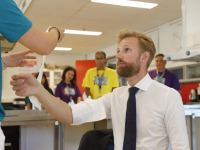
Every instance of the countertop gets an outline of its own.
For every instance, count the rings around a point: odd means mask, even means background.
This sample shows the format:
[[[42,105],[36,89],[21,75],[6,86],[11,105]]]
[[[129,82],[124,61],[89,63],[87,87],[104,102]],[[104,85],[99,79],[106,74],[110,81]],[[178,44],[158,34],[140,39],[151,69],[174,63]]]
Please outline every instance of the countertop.
[[[46,110],[38,111],[40,110],[6,110],[6,115],[1,125],[3,126],[12,125],[22,125],[37,124],[41,124],[46,123],[44,124],[53,123],[53,124],[55,123],[55,119],[48,113],[47,114]]]

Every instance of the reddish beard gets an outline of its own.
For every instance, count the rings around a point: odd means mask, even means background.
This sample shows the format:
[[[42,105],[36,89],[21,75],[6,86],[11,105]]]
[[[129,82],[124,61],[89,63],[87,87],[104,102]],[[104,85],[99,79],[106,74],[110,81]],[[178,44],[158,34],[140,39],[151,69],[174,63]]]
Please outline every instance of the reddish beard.
[[[122,60],[118,60],[117,65],[117,72],[120,77],[124,77],[128,78],[126,77],[131,77],[139,73],[141,66],[139,62],[139,57],[137,58],[135,64],[134,62],[132,63],[128,63]],[[118,63],[123,63],[123,65],[119,66],[118,67]]]

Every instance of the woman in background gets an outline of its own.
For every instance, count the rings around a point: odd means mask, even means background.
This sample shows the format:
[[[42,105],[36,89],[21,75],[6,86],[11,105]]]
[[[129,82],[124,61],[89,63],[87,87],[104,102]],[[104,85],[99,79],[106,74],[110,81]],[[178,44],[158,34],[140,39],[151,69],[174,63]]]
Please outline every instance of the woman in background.
[[[76,72],[75,68],[71,67],[72,66],[67,66],[63,72],[62,76],[62,80],[57,86],[55,93],[55,97],[58,97],[62,100],[70,105],[79,103],[81,100],[82,95],[81,94],[77,85],[76,84]]]
[[[49,90],[49,94],[50,92],[53,96],[54,95],[52,90],[53,89],[49,88],[49,85],[45,74],[43,71],[43,76],[41,82],[41,83],[48,92]],[[33,109],[31,107],[32,105],[30,101],[29,96],[28,98],[27,96],[25,101],[27,105],[27,109],[29,110]],[[40,73],[37,73],[32,75],[35,76],[37,78],[39,74]]]

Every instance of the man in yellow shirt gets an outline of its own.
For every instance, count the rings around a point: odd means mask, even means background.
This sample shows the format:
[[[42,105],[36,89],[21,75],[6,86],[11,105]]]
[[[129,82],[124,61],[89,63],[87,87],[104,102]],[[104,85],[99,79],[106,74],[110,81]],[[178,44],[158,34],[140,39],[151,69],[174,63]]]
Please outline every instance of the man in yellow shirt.
[[[96,99],[108,93],[113,91],[114,88],[119,87],[119,83],[117,74],[114,70],[107,67],[105,65],[107,61],[105,52],[101,51],[97,52],[96,51],[95,58],[97,66],[97,67],[89,69],[86,74],[82,85],[85,89],[86,97],[91,96],[92,99]]]

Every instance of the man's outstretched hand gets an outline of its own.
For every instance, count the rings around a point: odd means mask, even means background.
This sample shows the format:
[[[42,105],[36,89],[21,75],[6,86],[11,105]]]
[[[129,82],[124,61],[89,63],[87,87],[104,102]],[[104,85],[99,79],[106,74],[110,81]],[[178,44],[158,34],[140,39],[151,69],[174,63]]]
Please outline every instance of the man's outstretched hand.
[[[25,73],[27,74],[12,75],[12,81],[11,79],[10,83],[13,87],[13,90],[17,92],[14,93],[19,96],[37,96],[40,92],[41,85],[32,74]]]

